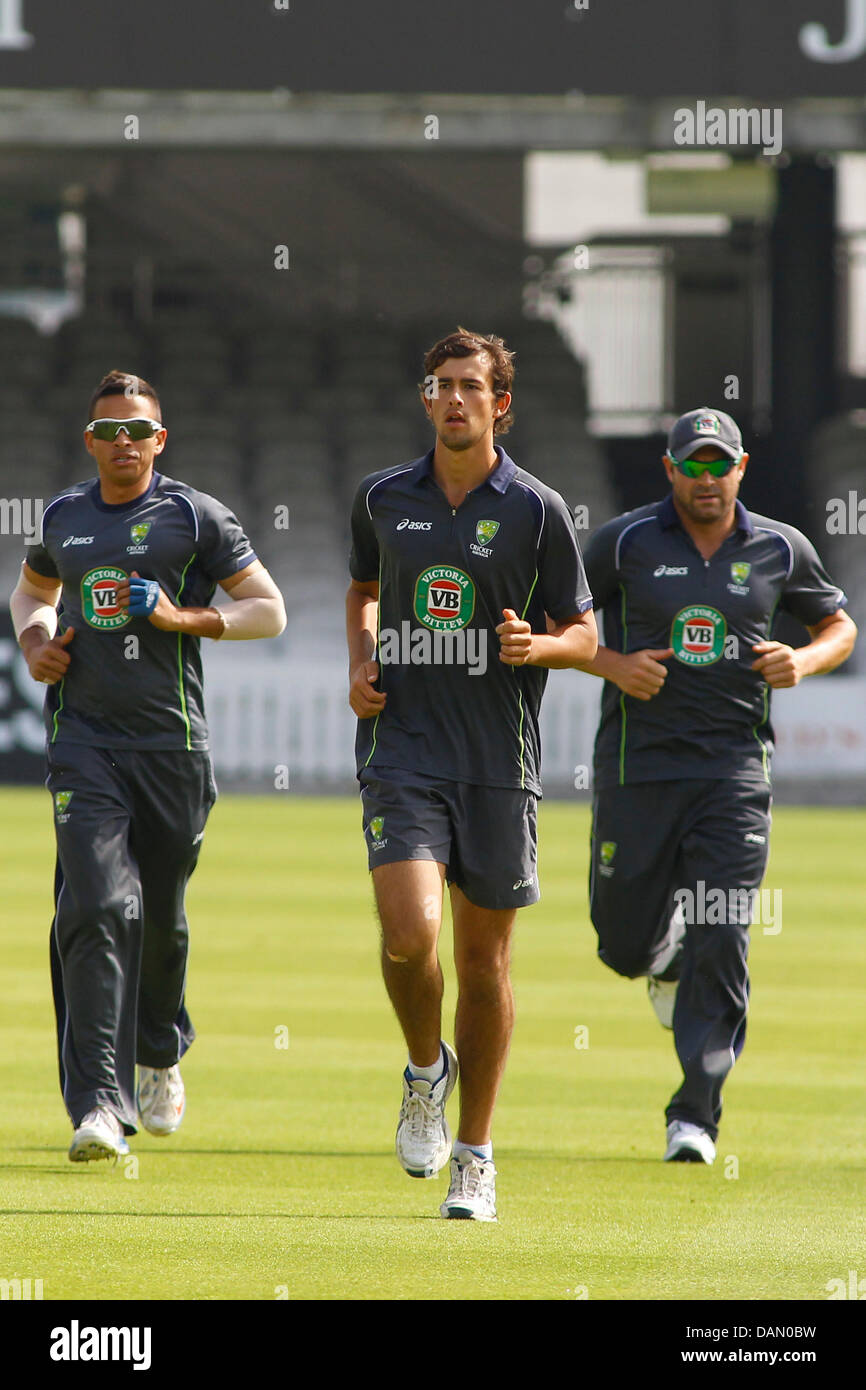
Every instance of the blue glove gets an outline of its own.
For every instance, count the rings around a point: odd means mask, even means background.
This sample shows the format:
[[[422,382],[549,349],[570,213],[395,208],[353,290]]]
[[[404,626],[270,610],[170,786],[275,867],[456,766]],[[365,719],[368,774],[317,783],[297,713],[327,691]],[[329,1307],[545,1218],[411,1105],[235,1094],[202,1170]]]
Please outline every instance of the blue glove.
[[[145,579],[140,577],[131,577],[130,582],[129,612],[131,616],[141,616],[146,617],[154,611],[158,603],[160,592],[160,586],[157,581]]]

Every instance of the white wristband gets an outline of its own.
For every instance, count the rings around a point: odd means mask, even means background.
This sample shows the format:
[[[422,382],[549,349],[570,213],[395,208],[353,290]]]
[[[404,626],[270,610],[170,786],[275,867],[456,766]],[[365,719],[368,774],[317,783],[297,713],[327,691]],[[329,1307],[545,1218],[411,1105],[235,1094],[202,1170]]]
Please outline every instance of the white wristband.
[[[15,634],[17,640],[28,627],[40,624],[46,630],[49,641],[55,634],[57,629],[56,598],[54,604],[48,601],[49,593],[28,581],[22,574],[17,585],[10,597],[9,606]],[[60,587],[58,584],[56,592],[58,599],[60,594]]]

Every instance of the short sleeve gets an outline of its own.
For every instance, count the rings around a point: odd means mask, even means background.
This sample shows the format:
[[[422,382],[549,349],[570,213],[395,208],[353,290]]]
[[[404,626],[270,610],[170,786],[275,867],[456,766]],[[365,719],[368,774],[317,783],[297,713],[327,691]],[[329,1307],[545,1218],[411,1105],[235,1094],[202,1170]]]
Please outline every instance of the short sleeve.
[[[57,563],[46,542],[46,522],[70,499],[68,494],[60,494],[50,500],[44,509],[40,518],[38,537],[26,546],[24,561],[36,573],[45,578],[60,581],[60,574]]]
[[[257,556],[235,515],[223,504],[216,499],[205,494],[198,494],[194,500],[199,522],[198,561],[203,572],[216,583],[229,578],[255,561]]]
[[[365,480],[356,493],[351,515],[351,549],[349,565],[351,577],[358,582],[370,582],[379,578],[380,561],[378,541],[373,523],[367,507],[367,497],[369,490],[369,480]]]
[[[585,553],[585,569],[595,608],[602,609],[616,596],[619,586],[619,575],[616,564],[616,545],[619,527],[613,523],[607,523],[598,529],[593,535],[587,545]]]
[[[556,622],[561,622],[592,607],[592,598],[577,538],[573,516],[560,495],[552,492],[545,499],[546,514],[539,546],[539,573],[540,591],[545,612]]]
[[[846,595],[830,578],[812,543],[799,531],[789,528],[783,536],[792,550],[790,573],[784,587],[779,606],[807,627],[815,625],[848,604]]]
[[[54,560],[41,540],[35,544],[27,548],[24,558],[27,565],[36,573],[48,579],[55,579],[60,583],[60,577]]]

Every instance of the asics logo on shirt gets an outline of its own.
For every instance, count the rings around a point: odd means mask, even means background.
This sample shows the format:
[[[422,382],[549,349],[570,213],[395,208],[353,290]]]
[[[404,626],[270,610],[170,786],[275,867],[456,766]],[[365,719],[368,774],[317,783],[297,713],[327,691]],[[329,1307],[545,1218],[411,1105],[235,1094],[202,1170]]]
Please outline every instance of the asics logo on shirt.
[[[431,531],[433,522],[415,521],[405,517],[397,523],[396,529],[399,531],[406,529],[414,531]]]
[[[678,567],[669,566],[662,564],[657,566],[653,573],[656,578],[664,576],[684,576],[688,574],[688,566]]]
[[[65,538],[62,543],[62,548],[73,545],[81,545],[92,544],[94,540],[94,536],[76,536],[72,535]]]

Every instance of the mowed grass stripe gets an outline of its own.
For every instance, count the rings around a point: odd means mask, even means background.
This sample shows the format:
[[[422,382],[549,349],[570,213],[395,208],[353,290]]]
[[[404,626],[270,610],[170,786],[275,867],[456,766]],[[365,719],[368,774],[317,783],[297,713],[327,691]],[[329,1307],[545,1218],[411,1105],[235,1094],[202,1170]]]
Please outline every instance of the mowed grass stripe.
[[[712,1169],[662,1164],[663,1108],[680,1075],[670,1042],[647,1006],[644,983],[622,981],[598,964],[586,901],[588,815],[585,807],[546,802],[541,809],[543,902],[519,919],[514,968],[519,1018],[495,1128],[500,1223],[494,1227],[438,1220],[446,1181],[412,1182],[392,1156],[404,1051],[378,975],[377,934],[356,803],[353,799],[220,798],[189,893],[192,946],[188,1003],[200,1035],[183,1066],[190,1104],[183,1129],[165,1142],[141,1134],[132,1141],[134,1164],[71,1165],[65,1157],[70,1130],[58,1093],[47,959],[53,856],[49,799],[43,791],[5,789],[0,795],[5,1003],[0,1038],[0,1166],[0,1277],[42,1277],[46,1299],[384,1298],[599,1299],[824,1299],[827,1282],[862,1264],[866,1223],[862,1201],[862,854],[866,816],[862,811],[776,809],[768,888],[782,891],[782,931],[752,933],[752,1013],[746,1052],[728,1082],[718,1161]],[[443,931],[447,1032],[453,1019],[454,984],[448,924]]]

